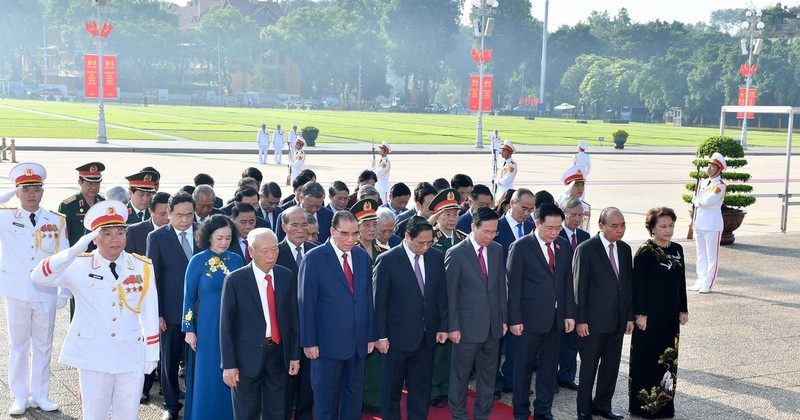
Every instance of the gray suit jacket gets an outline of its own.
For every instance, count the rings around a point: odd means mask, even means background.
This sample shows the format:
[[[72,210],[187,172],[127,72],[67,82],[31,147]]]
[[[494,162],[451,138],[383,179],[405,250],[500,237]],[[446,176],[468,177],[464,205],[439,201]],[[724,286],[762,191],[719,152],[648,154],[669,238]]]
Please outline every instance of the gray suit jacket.
[[[488,283],[483,277],[471,237],[469,237],[448,250],[445,259],[449,320],[449,331],[461,331],[461,341],[471,343],[483,343],[489,338],[500,339],[503,335],[503,324],[507,322],[507,289],[502,246],[494,241],[487,247],[488,273]]]

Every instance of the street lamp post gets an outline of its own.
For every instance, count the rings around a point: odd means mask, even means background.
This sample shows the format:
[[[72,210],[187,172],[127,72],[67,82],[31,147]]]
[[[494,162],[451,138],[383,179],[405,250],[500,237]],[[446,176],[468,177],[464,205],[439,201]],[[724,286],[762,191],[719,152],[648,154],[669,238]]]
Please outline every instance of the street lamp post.
[[[499,5],[498,0],[472,0],[472,5],[478,17],[474,22],[476,36],[480,36],[480,55],[483,56],[485,45],[485,37],[490,36],[494,19],[489,17]],[[482,124],[483,110],[483,95],[485,63],[482,58],[478,63],[479,67],[478,114],[475,148],[483,148]]]
[[[752,75],[752,65],[753,55],[759,54],[762,43],[762,39],[753,37],[760,35],[765,25],[761,20],[763,13],[759,10],[751,10],[746,10],[746,20],[741,23],[741,28],[745,31],[749,31],[746,35],[749,39],[741,39],[742,54],[748,55],[748,69],[746,73],[745,98],[744,105],[749,106],[749,99]],[[742,122],[741,145],[743,149],[747,150],[747,131],[748,113],[744,111]]]
[[[99,87],[98,96],[98,126],[97,143],[103,144],[107,144],[107,140],[103,96],[104,98],[103,85],[103,36],[97,36],[98,48],[98,89]],[[97,22],[102,22],[100,18],[100,13],[101,7],[105,5],[105,1],[97,1],[95,5],[97,9]]]

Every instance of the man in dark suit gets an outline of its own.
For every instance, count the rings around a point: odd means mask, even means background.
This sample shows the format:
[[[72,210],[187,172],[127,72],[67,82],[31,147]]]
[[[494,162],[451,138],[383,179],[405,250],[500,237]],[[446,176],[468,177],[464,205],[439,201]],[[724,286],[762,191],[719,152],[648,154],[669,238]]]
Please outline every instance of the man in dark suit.
[[[280,208],[285,210],[291,207],[299,204],[299,198],[301,194],[303,186],[307,183],[311,182],[311,178],[307,176],[300,174],[295,179],[292,183],[293,194],[289,195],[281,200],[280,204]]]
[[[376,239],[379,244],[392,248],[402,242],[402,238],[394,234],[394,227],[396,218],[394,214],[389,208],[381,207],[376,211],[377,219],[377,232]]]
[[[376,285],[375,316],[379,338],[376,347],[383,355],[383,375],[381,401],[381,417],[385,419],[400,420],[400,403],[404,382],[408,388],[407,411],[409,419],[427,419],[435,343],[444,343],[448,338],[446,285],[443,253],[431,248],[433,240],[433,228],[423,217],[415,216],[409,222],[403,244],[379,255],[372,277]]]
[[[163,420],[176,419],[183,404],[178,402],[179,396],[178,374],[179,364],[184,348],[184,334],[181,330],[185,271],[192,255],[200,250],[194,239],[194,203],[191,195],[181,191],[169,199],[170,223],[155,230],[147,236],[146,256],[152,260],[159,299],[159,311],[161,335],[160,360],[161,364],[160,381],[165,401]]]
[[[389,201],[381,205],[382,208],[388,208],[393,212],[395,216],[399,216],[403,212],[407,211],[406,207],[411,196],[411,191],[405,183],[400,182],[393,184],[389,191]]]
[[[352,192],[348,198],[348,202],[346,206],[348,209],[354,205],[359,200],[358,195],[359,191],[362,186],[367,185],[374,186],[377,182],[377,177],[376,173],[371,170],[363,170],[358,176],[355,190]]]
[[[290,270],[275,264],[279,254],[277,236],[268,228],[253,229],[248,235],[249,251],[253,258],[252,262],[228,275],[223,286],[220,315],[220,327],[221,361],[224,381],[231,389],[235,419],[261,419],[284,420],[288,408],[285,394],[289,377],[297,374],[300,367],[299,324],[297,304],[297,288]]]
[[[202,185],[208,185],[213,189],[215,185],[215,179],[208,174],[204,173],[198,173],[193,179],[193,183],[195,187]],[[214,200],[211,207],[218,209],[224,206],[223,201],[220,197],[218,197],[215,192],[214,196]],[[197,204],[196,209],[197,211]]]
[[[300,265],[305,254],[318,245],[307,241],[308,235],[308,214],[296,205],[281,213],[281,221],[283,229],[287,233],[285,239],[278,244],[279,255],[276,264],[290,269],[296,284]],[[290,407],[295,406],[294,418],[298,420],[311,420],[313,407],[313,393],[310,380],[310,360],[301,353],[300,358],[300,369],[299,374],[290,378],[287,390],[287,403],[286,420],[290,419],[292,414]]]
[[[567,241],[559,236],[565,214],[555,205],[545,205],[538,210],[538,230],[521,238],[511,245],[507,263],[508,293],[508,322],[512,338],[515,366],[513,382],[513,402],[515,418],[527,418],[531,415],[529,395],[534,364],[538,358],[533,419],[538,420],[552,420],[552,404],[556,383],[559,344],[562,331],[569,332],[573,330],[576,307],[574,297],[572,269],[572,251]]]
[[[333,213],[344,210],[348,210],[347,204],[349,200],[350,191],[346,184],[342,181],[337,180],[332,183],[328,190],[328,197],[330,201],[327,207]]]
[[[252,258],[249,254],[247,239],[249,232],[257,227],[257,217],[254,208],[247,204],[239,204],[232,209],[231,218],[237,231],[232,236],[232,242],[229,248],[230,251],[237,254],[242,257],[244,264],[249,264]]]
[[[507,330],[507,311],[505,269],[502,253],[502,246],[492,241],[497,234],[498,214],[488,207],[481,207],[474,211],[471,233],[468,238],[449,249],[445,257],[448,305],[449,337],[453,343],[448,403],[454,419],[468,419],[466,407],[468,381],[474,365],[476,380],[476,396],[473,413],[475,419],[487,419],[493,407],[493,397],[499,341]]]
[[[493,202],[493,196],[490,188],[482,184],[476,184],[471,190],[468,201],[469,205],[469,209],[459,217],[457,227],[458,230],[467,233],[471,233],[472,217],[473,217],[472,213],[478,208],[491,206]]]
[[[575,390],[579,389],[576,381],[577,365],[576,359],[578,352],[578,336],[574,329],[571,333],[566,331],[562,334],[559,352],[558,386]],[[586,240],[591,239],[589,233],[580,229],[579,227],[583,219],[583,214],[584,210],[580,199],[569,197],[560,204],[560,208],[565,212],[565,218],[560,235],[570,243],[570,247],[574,253],[578,245]]]
[[[256,216],[264,219],[267,223],[267,227],[275,232],[280,242],[285,237],[285,233],[281,225],[280,215],[284,210],[278,206],[282,193],[280,186],[274,182],[263,183],[258,206],[256,209]]]
[[[233,201],[219,210],[230,217],[233,207],[239,204],[244,203],[251,205],[255,209],[259,208],[259,195],[258,191],[250,187],[241,187],[236,190]],[[266,223],[264,222],[262,227],[267,227]]]
[[[494,240],[502,245],[504,260],[508,257],[509,246],[516,240],[527,235],[536,228],[530,217],[535,207],[534,193],[527,189],[521,188],[514,192],[509,204],[509,209],[504,215],[500,215],[498,223],[498,235]],[[514,352],[512,346],[511,334],[507,333],[500,343],[501,349],[498,358],[498,371],[495,386],[495,399],[500,399],[502,392],[511,392],[514,373]],[[501,366],[500,362],[500,356],[505,356]]]
[[[213,207],[216,200],[216,195],[211,185],[201,184],[197,186],[191,194],[195,202],[195,222],[200,223],[213,214],[225,214],[221,209]]]
[[[624,417],[613,411],[611,406],[618,373],[624,334],[631,334],[633,329],[632,290],[632,259],[631,248],[621,240],[625,232],[625,221],[621,210],[609,206],[599,215],[599,234],[578,246],[573,260],[573,274],[576,285],[578,310],[576,329],[579,336],[579,348],[581,362],[577,400],[578,418],[589,420],[593,414],[610,419],[620,419]],[[594,400],[591,396],[597,374],[597,388]]]
[[[315,216],[319,227],[319,232],[318,241],[321,243],[325,242],[330,236],[330,230],[333,213],[328,208],[323,206],[324,204],[325,190],[318,182],[308,182],[303,186],[300,198],[299,206],[307,213]]]
[[[135,253],[142,256],[146,255],[147,237],[150,232],[170,222],[168,202],[171,196],[165,192],[159,192],[154,194],[149,207],[150,219],[128,226],[125,231],[126,241],[125,251],[129,253]],[[142,394],[139,402],[143,404],[149,402],[150,398],[149,394],[153,383],[157,376],[157,372],[145,375]]]
[[[421,182],[415,187],[414,196],[415,207],[400,214],[396,217],[394,234],[402,238],[405,234],[406,228],[406,220],[410,219],[413,216],[420,216],[427,220],[433,213],[429,208],[431,202],[437,193],[436,189],[428,182]]]
[[[472,180],[468,175],[459,173],[453,176],[450,181],[450,187],[457,190],[460,195],[459,210],[458,214],[459,216],[468,211],[469,207],[469,203],[468,203],[474,184]]]
[[[331,238],[323,245],[313,249],[306,254],[300,266],[299,279],[299,295],[301,344],[307,357],[312,360],[311,377],[314,396],[316,418],[322,420],[337,419],[356,419],[360,417],[363,399],[366,356],[372,351],[377,335],[374,318],[371,266],[368,254],[363,249],[354,247],[357,241],[359,230],[356,218],[351,212],[340,211],[334,215],[329,233]]]

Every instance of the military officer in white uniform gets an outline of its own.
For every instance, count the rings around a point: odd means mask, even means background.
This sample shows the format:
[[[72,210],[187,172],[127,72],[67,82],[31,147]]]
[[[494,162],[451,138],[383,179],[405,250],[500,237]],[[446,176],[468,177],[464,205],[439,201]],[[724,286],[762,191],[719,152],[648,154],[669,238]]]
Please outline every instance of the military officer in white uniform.
[[[108,420],[110,412],[114,420],[136,420],[139,415],[139,403],[144,377],[155,369],[159,356],[159,334],[158,301],[152,264],[148,258],[124,252],[127,210],[124,204],[111,200],[97,203],[85,215],[84,226],[92,232],[85,235],[72,247],[40,262],[30,275],[32,280],[39,285],[68,287],[76,299],[76,311],[62,349],[60,363],[78,368],[83,418],[91,420]],[[81,252],[92,242],[98,247],[90,253]]]
[[[305,164],[305,152],[303,149],[305,145],[305,140],[301,137],[295,139],[294,147],[295,152],[289,166],[290,168],[290,182],[286,185],[291,185],[300,173],[304,170]]]
[[[588,145],[585,140],[580,140],[578,146],[578,153],[574,156],[573,161],[573,166],[584,166],[584,176],[588,177],[591,170],[591,161],[589,156],[586,152],[588,149]]]
[[[270,142],[269,134],[266,128],[266,123],[261,123],[261,129],[258,131],[257,136],[258,156],[260,164],[267,164],[267,160]]]
[[[43,259],[69,247],[65,228],[66,220],[63,215],[43,209],[39,206],[43,196],[43,182],[46,177],[46,171],[41,165],[34,163],[22,163],[12,168],[9,177],[15,184],[17,188],[0,196],[0,204],[8,202],[14,195],[20,200],[20,207],[0,207],[0,245],[2,249],[0,260],[0,296],[5,297],[10,348],[9,363],[9,383],[13,399],[8,414],[21,416],[29,406],[47,411],[59,410],[59,405],[49,400],[50,365],[56,308],[64,306],[70,296],[66,289],[61,296],[57,288],[37,285],[30,281],[29,273]]]
[[[723,222],[721,213],[726,187],[720,176],[727,167],[725,158],[716,151],[708,162],[707,172],[708,178],[701,186],[692,201],[694,205],[694,235],[697,247],[697,263],[696,267],[697,279],[694,285],[687,289],[708,294],[715,283],[718,270],[718,254],[723,226]]]
[[[375,186],[379,193],[379,197],[383,203],[389,203],[389,191],[390,189],[389,178],[391,170],[391,163],[387,155],[391,152],[391,148],[387,142],[383,141],[379,147],[379,151],[381,158],[377,165],[373,168],[378,180]]]
[[[296,143],[298,139],[302,137],[301,132],[298,131],[298,127],[297,125],[293,125],[292,127],[292,131],[289,132],[288,141],[289,150],[291,151],[296,150]]]
[[[276,129],[273,133],[272,140],[274,152],[275,163],[280,165],[282,161],[282,153],[284,142],[284,138],[285,132],[281,130],[281,124],[276,125]],[[292,153],[291,149],[288,153]]]
[[[568,198],[573,197],[581,201],[583,208],[583,214],[581,222],[579,226],[582,230],[589,232],[590,228],[591,205],[584,200],[585,194],[585,184],[588,175],[584,166],[579,164],[571,167],[562,175],[561,182],[566,186],[561,195],[559,195],[555,202],[560,203],[565,202]]]
[[[517,151],[515,146],[509,141],[505,140],[501,150],[501,155],[504,160],[500,175],[493,175],[493,182],[495,185],[496,191],[495,189],[494,197],[499,200],[507,190],[512,189],[518,169],[517,164],[513,159],[512,155]]]

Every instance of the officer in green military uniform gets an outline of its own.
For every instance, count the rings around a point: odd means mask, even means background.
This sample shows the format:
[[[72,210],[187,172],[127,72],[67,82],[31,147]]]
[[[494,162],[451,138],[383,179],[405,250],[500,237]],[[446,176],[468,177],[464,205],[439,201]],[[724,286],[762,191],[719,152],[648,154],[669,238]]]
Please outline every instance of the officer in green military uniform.
[[[102,173],[105,169],[104,163],[96,162],[91,162],[76,168],[79,176],[78,181],[81,191],[63,200],[59,206],[58,212],[64,214],[66,218],[66,228],[70,246],[73,246],[84,234],[85,229],[83,224],[85,215],[89,208],[97,202],[104,201],[104,197],[99,195],[100,187],[102,180]]]
[[[359,239],[356,245],[366,250],[374,267],[376,260],[381,253],[388,250],[389,248],[377,242],[377,210],[379,206],[378,202],[372,199],[367,198],[359,201],[350,208],[350,212],[354,214],[358,221],[359,229]],[[366,359],[366,370],[363,402],[364,410],[372,414],[380,414],[382,377],[382,362],[380,353],[374,350]],[[373,294],[375,289],[375,285],[373,280]]]
[[[146,170],[126,177],[129,183],[129,195],[130,199],[127,205],[128,209],[128,217],[126,223],[129,225],[150,219],[148,210],[152,196],[156,191],[160,176],[158,172]]]
[[[433,213],[429,221],[434,225],[433,236],[433,247],[446,254],[447,250],[466,238],[469,235],[457,229],[460,195],[459,191],[451,188],[440,191],[430,203],[429,208]],[[437,344],[434,351],[434,356],[431,392],[431,405],[442,408],[447,402],[451,362],[452,343],[448,340],[443,344]]]

